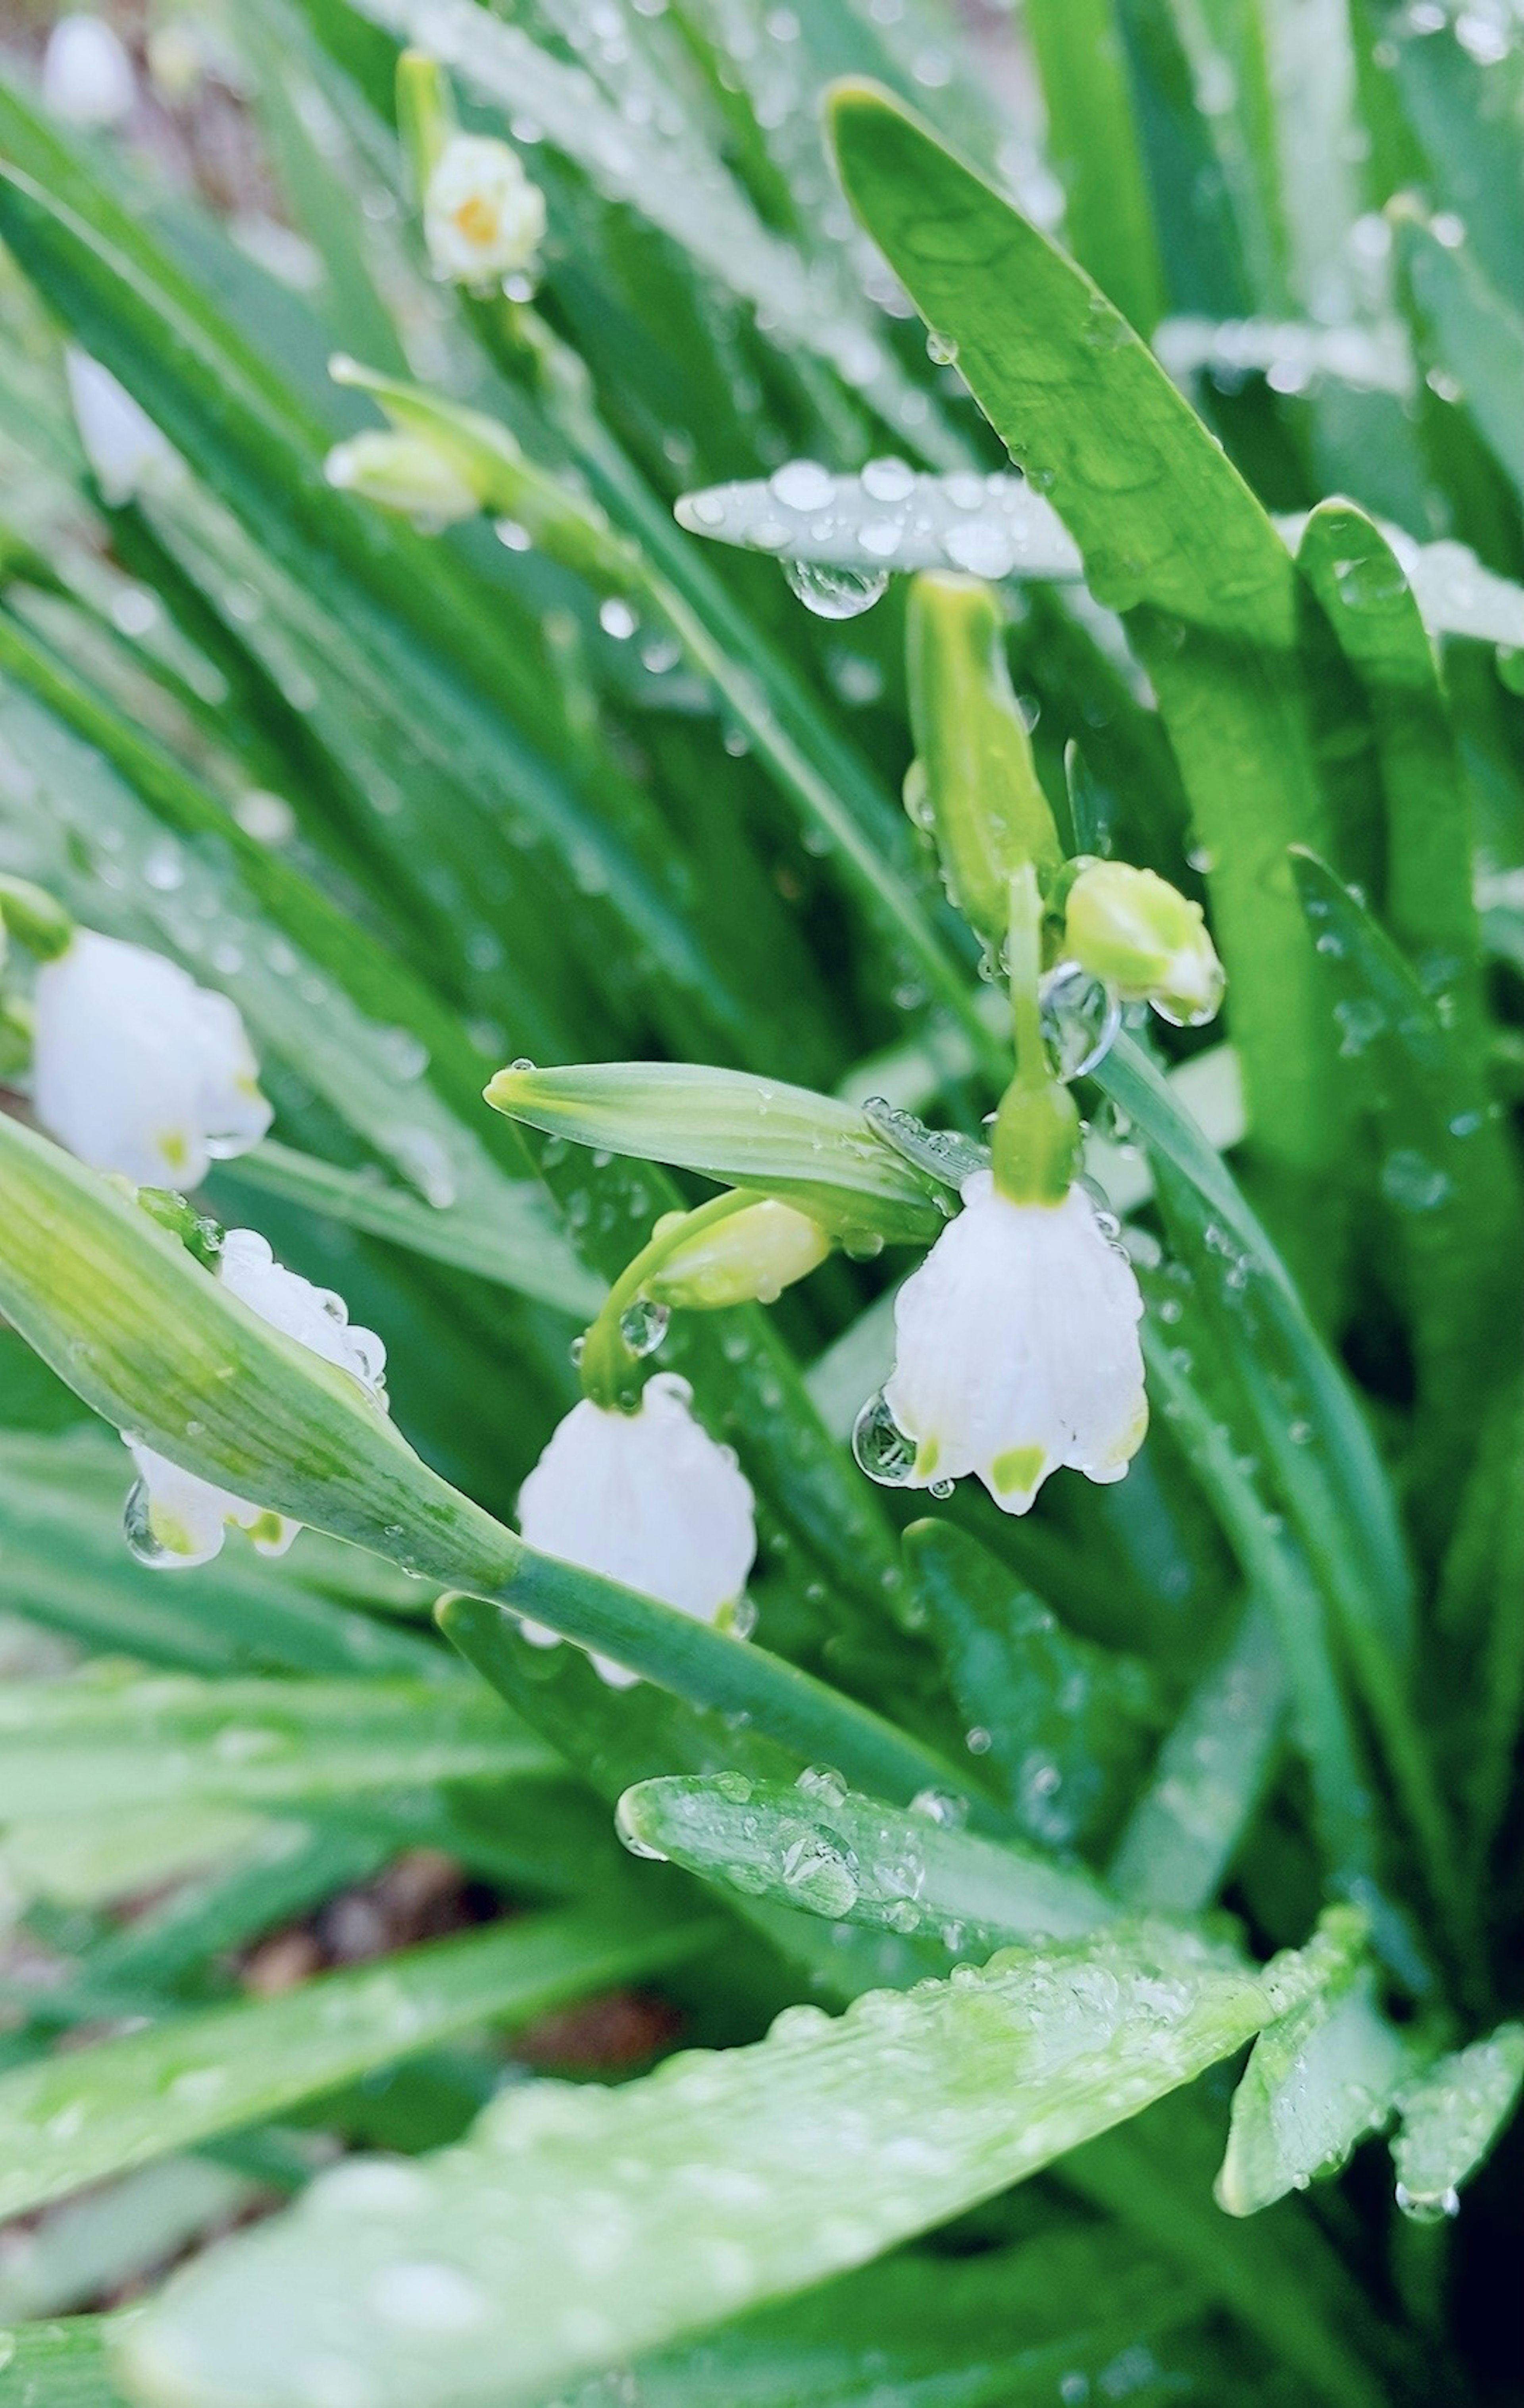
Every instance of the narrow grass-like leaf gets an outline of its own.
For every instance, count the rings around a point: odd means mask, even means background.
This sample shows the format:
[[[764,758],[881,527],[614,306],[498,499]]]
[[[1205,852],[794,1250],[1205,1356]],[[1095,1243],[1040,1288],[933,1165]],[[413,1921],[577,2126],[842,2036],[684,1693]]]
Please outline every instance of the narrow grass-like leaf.
[[[210,2010],[0,2073],[0,2215],[9,2216],[216,2134],[277,2115],[285,2108],[483,2023],[522,2021],[558,2003],[682,1960],[708,1943],[714,1928],[699,1923],[618,1928],[607,1919],[567,1913],[497,1926],[317,1980],[281,1997]]]
[[[556,1772],[559,1760],[477,1685],[395,1682],[198,1682],[168,1678],[119,1681],[73,1678],[20,1684],[0,1693],[0,1819],[81,1814],[182,1802],[268,1806],[348,1797],[369,1789]]]
[[[406,1249],[524,1293],[544,1296],[553,1281],[552,1302],[590,1319],[603,1299],[600,1283],[565,1257],[564,1241],[538,1191],[526,1183],[501,1183],[489,1219],[456,1206],[433,1207],[378,1176],[345,1170],[271,1140],[218,1171],[220,1184],[281,1197]]]
[[[902,1932],[928,1931],[960,1955],[976,1957],[1013,1942],[1077,1936],[1116,1919],[1118,1909],[1083,1871],[1011,1842],[999,1844],[938,1822],[934,1798],[919,1813],[897,1813],[843,1789],[831,1774],[816,1770],[791,1788],[727,1772],[710,1779],[666,1778],[643,1783],[624,1792],[618,1810],[621,1834],[639,1852],[659,1855],[739,1890],[838,1920]]]
[[[1451,229],[1424,220],[1415,206],[1395,210],[1399,246],[1418,317],[1426,328],[1434,363],[1460,384],[1467,408],[1516,488],[1524,495],[1524,438],[1516,404],[1524,370],[1524,317],[1493,285],[1462,235],[1458,248],[1439,236]]]
[[[1241,1844],[1269,1780],[1287,1709],[1289,1685],[1274,1619],[1261,1602],[1249,1603],[1226,1651],[1204,1674],[1160,1751],[1150,1784],[1138,1796],[1110,1864],[1108,1880],[1118,1895],[1140,1912],[1189,1914],[1211,1903]]]
[[[1262,1976],[1238,1971],[1198,1943],[1147,1928],[1045,1951],[1014,1952],[905,1996],[869,1998],[839,2019],[795,2009],[762,2044],[717,2056],[685,2055],[646,2081],[609,2092],[545,2086],[491,2108],[466,2147],[407,2170],[358,2165],[319,2183],[294,2214],[227,2246],[173,2285],[127,2338],[121,2363],[141,2400],[200,2408],[235,2399],[249,2408],[287,2401],[315,2360],[340,2360],[367,2382],[378,2408],[542,2397],[575,2375],[850,2267],[1027,2174],[1229,2053],[1317,1979],[1310,1960],[1285,1958]]]
[[[965,1533],[949,1524],[925,1520],[911,1526],[904,1540],[909,1574],[943,1657],[957,1707],[985,1761],[999,1772],[1019,1829],[1042,1846],[1064,1848],[1090,1835],[1142,1761],[1154,1711],[1150,1681],[1142,1666],[1066,1632],[1039,1597]]]
[[[1064,229],[1070,250],[1099,286],[1146,338],[1150,335],[1164,308],[1163,282],[1148,189],[1144,172],[1118,7],[1109,0],[1029,0],[1028,20],[1047,119],[1047,156],[1065,194]]]
[[[1289,841],[1317,841],[1325,821],[1297,652],[1294,566],[1260,507],[1124,321],[1075,265],[883,93],[846,85],[833,97],[832,126],[847,194],[934,332],[957,347],[960,368],[993,424],[1035,478],[1079,544],[1095,597],[1123,611],[1174,741],[1202,842],[1210,850],[1218,938],[1233,983],[1233,1032],[1244,1059],[1255,1138],[1266,1158],[1294,1176],[1332,1158],[1327,1035],[1318,1017],[1311,950],[1296,918],[1284,853]]]
[[[1286,2194],[1341,2168],[1356,2143],[1386,2120],[1410,2063],[1408,2044],[1376,2005],[1370,1973],[1354,1966],[1332,1976],[1327,1986],[1261,2033],[1234,2097],[1228,2149],[1217,2186],[1218,2202],[1230,2214],[1242,2216],[1257,2213]]]
[[[1514,1335],[1524,1295],[1518,1175],[1476,1049],[1478,1005],[1447,1011],[1411,970],[1358,896],[1313,856],[1299,853],[1293,861],[1298,888],[1323,953],[1346,1054],[1353,1059],[1358,1091],[1371,1111],[1380,1152],[1379,1184],[1405,1267],[1425,1428],[1420,1437],[1425,1476],[1452,1493],[1463,1473],[1476,1412],[1485,1410],[1517,1360]],[[1444,811],[1443,785],[1431,790],[1435,813]]]
[[[1460,2186],[1477,2169],[1512,2117],[1524,2085],[1524,2024],[1503,2023],[1488,2037],[1437,2060],[1403,2092],[1399,2102],[1403,2122],[1390,2143],[1401,2206],[1420,2219],[1456,2213]]]
[[[511,1066],[491,1081],[486,1098],[496,1110],[562,1140],[693,1169],[717,1180],[788,1197],[847,1233],[917,1242],[934,1239],[944,1220],[931,1188],[852,1107],[784,1082],[689,1064],[612,1063],[546,1069]]]

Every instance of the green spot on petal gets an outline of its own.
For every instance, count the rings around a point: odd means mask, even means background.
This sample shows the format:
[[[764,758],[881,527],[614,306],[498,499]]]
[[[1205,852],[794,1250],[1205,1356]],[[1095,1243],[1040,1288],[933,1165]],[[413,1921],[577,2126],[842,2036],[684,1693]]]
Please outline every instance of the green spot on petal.
[[[1025,1495],[1033,1492],[1043,1477],[1047,1455],[1041,1444],[1034,1443],[1010,1449],[996,1457],[991,1466],[991,1480],[1000,1496]]]

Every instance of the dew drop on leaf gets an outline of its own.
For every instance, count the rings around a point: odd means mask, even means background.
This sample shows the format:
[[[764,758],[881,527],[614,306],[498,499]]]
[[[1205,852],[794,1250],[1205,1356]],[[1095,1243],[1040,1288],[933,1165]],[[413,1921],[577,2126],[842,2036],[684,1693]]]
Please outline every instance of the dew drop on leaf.
[[[868,571],[800,560],[788,560],[782,565],[789,588],[812,614],[830,621],[847,621],[860,616],[872,608],[886,591],[889,580],[888,568]]]

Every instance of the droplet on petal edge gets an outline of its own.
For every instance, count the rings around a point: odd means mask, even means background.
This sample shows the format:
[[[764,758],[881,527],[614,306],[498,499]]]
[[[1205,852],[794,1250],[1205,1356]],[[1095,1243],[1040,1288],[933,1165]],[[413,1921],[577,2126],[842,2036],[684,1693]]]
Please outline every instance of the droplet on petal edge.
[[[851,1438],[852,1453],[860,1469],[877,1484],[891,1488],[911,1484],[916,1468],[917,1448],[895,1423],[882,1390],[868,1400],[857,1416]]]

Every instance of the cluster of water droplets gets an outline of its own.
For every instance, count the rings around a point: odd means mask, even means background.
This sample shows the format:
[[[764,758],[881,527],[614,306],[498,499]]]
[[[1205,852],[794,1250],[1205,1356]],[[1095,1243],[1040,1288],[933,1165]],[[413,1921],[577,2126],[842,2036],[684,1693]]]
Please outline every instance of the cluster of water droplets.
[[[780,558],[791,589],[816,615],[837,620],[858,616],[882,595],[891,570],[953,568],[996,580],[1012,575],[1075,581],[1081,575],[1080,554],[1049,504],[1020,475],[963,472],[942,476],[915,471],[901,458],[871,460],[859,474],[836,474],[812,460],[791,460],[765,480],[740,481],[683,495],[675,508],[679,523],[691,532]]]

